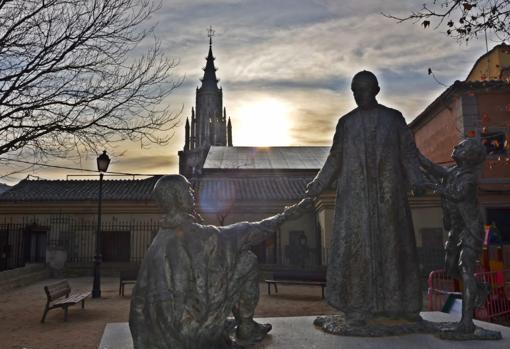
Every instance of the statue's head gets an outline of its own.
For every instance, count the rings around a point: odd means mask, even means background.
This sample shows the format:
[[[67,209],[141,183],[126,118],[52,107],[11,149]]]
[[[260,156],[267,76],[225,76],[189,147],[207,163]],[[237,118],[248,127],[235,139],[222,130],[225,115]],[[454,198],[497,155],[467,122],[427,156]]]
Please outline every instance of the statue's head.
[[[458,145],[454,146],[452,157],[456,162],[460,164],[464,164],[470,166],[476,166],[480,165],[485,161],[486,155],[486,148],[478,141],[472,138],[468,138],[461,141]]]
[[[357,104],[360,108],[366,109],[374,107],[377,103],[375,97],[379,93],[380,89],[377,78],[373,73],[369,71],[364,70],[359,72],[353,77],[351,85],[351,89],[353,92],[354,97]]]
[[[160,178],[154,186],[153,195],[159,205],[164,211],[166,214],[193,213],[194,209],[194,196],[192,187],[188,180],[183,175],[168,175]]]

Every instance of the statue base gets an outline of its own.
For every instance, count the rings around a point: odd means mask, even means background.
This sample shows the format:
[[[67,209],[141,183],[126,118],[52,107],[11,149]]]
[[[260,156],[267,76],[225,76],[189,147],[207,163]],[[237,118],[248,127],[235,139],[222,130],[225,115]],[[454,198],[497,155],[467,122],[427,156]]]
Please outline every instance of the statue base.
[[[314,321],[314,325],[327,333],[340,336],[363,337],[377,337],[396,336],[410,334],[432,334],[441,339],[448,340],[502,340],[501,332],[484,329],[477,326],[473,333],[466,333],[455,331],[456,322],[437,322],[425,320],[414,321],[394,320],[383,318],[379,318],[367,321],[366,325],[358,326],[353,326],[347,323],[343,315],[331,315],[318,317]]]
[[[376,337],[393,336],[409,334],[433,334],[440,330],[438,327],[439,323],[423,320],[414,322],[386,319],[383,318],[367,321],[366,325],[360,326],[352,326],[347,323],[343,315],[319,316],[314,321],[314,325],[318,327],[327,333],[342,336],[365,337]]]
[[[340,336],[330,335],[319,330],[312,324],[316,316],[297,317],[259,318],[254,320],[261,323],[271,323],[273,327],[272,331],[265,337],[263,341],[247,347],[247,349],[308,349],[312,348],[331,349],[365,349],[369,348],[386,349],[431,349],[464,349],[469,348],[502,349],[510,348],[510,327],[474,320],[477,326],[497,332],[501,332],[503,339],[490,341],[477,339],[473,341],[449,340],[440,339],[438,335],[424,334],[414,334],[398,336],[370,337]],[[98,349],[133,349],[130,331],[127,323],[107,323]],[[422,312],[421,316],[427,321],[453,325],[461,317],[439,312]]]
[[[453,329],[457,323],[442,323],[443,327],[440,332],[435,333],[435,336],[441,339],[446,340],[464,341],[479,340],[501,340],[502,336],[501,332],[486,329],[476,326],[474,333],[464,333],[456,331]]]

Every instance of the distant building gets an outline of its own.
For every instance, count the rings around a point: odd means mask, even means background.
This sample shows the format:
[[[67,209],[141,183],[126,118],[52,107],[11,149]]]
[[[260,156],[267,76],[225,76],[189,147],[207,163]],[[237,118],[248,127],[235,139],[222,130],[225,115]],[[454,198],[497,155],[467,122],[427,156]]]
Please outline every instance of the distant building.
[[[494,48],[479,58],[474,65],[465,81],[480,81],[495,80],[510,81],[510,46],[504,43],[494,47]]]
[[[201,175],[191,177],[197,195],[200,212],[209,224],[224,225],[242,221],[258,220],[281,212],[287,206],[298,202],[303,198],[306,184],[312,180],[324,162],[329,152],[329,147],[233,147],[211,146],[201,170]],[[266,264],[298,268],[313,269],[323,264],[322,256],[326,253],[324,243],[324,231],[314,211],[296,220],[285,222],[271,239],[254,249],[261,264]]]
[[[188,176],[201,172],[200,171],[210,146],[232,146],[232,127],[230,117],[227,121],[226,107],[223,106],[223,93],[222,88],[217,86],[219,81],[216,76],[216,68],[214,64],[215,59],[212,52],[212,36],[210,40],[209,50],[204,71],[201,87],[196,89],[196,109],[192,107],[191,112],[191,125],[187,117],[185,128],[185,142],[184,149],[178,153],[179,157],[179,172]]]
[[[285,206],[296,203],[303,197],[306,184],[313,179],[325,160],[330,147],[233,147],[232,125],[223,106],[223,90],[218,88],[211,39],[201,87],[196,89],[196,106],[191,111],[191,123],[187,120],[185,128],[185,143],[182,151],[179,151],[179,172],[190,179],[195,189],[201,213],[209,224],[223,225],[246,220],[258,220],[282,211]],[[286,222],[273,238],[254,249],[261,264],[284,265],[312,269],[321,265],[325,247],[321,235],[321,227],[312,211],[309,215],[293,222]]]
[[[68,266],[75,268],[84,268],[83,272],[92,272],[91,265],[95,251],[97,223],[99,181],[95,180],[32,180],[26,179],[21,181],[10,190],[0,195],[0,270],[9,269],[32,263],[45,263],[47,256],[47,251],[53,249],[66,249]],[[117,264],[139,263],[157,231],[160,217],[160,211],[151,198],[152,188],[159,177],[151,177],[143,180],[104,180],[103,185],[103,194],[101,238],[101,252],[104,262]]]

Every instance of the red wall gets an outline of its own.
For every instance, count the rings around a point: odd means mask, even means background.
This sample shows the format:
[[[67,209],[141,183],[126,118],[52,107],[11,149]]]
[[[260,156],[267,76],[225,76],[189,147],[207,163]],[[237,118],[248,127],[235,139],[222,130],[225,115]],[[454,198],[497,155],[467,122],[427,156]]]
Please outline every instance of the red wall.
[[[503,127],[508,129],[510,126],[510,93],[495,93],[493,92],[489,94],[481,94],[477,95],[478,106],[481,118],[485,113],[488,117],[488,126]]]
[[[493,92],[489,94],[481,94],[477,95],[478,106],[480,113],[480,119],[482,123],[482,126],[487,126],[490,130],[494,130],[496,128],[507,133],[510,132],[510,93],[495,93]],[[510,162],[506,160],[507,156],[503,155],[489,155],[487,158],[486,165],[482,177],[487,178],[510,178]]]
[[[437,163],[444,163],[453,161],[450,156],[454,146],[460,141],[459,132],[457,128],[457,120],[455,113],[459,101],[457,97],[451,102],[449,106],[443,109],[426,123],[419,128],[414,130],[416,144],[420,151],[431,160]]]

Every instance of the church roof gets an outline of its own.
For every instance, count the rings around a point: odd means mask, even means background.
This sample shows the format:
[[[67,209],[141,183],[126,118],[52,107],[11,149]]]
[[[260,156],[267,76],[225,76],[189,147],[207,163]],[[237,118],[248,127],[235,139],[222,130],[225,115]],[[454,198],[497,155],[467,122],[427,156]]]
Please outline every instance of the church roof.
[[[219,211],[227,204],[233,205],[243,202],[289,202],[298,201],[303,197],[307,184],[314,179],[314,173],[308,176],[304,175],[299,176],[285,175],[278,176],[274,175],[250,176],[237,176],[233,177],[223,176],[206,176],[192,179],[192,183],[195,189],[200,208],[205,211]]]
[[[323,165],[329,153],[330,147],[307,146],[267,147],[239,147],[211,146],[203,167],[204,171],[219,170],[238,170],[242,169],[255,170],[319,170]]]
[[[205,176],[191,179],[201,206],[205,208],[211,208],[212,203],[219,201],[228,201],[232,202],[269,200],[284,201],[291,201],[301,199],[307,183],[313,179],[314,175],[306,176],[283,176],[249,176],[237,177],[215,176],[211,177]],[[94,201],[98,199],[98,180],[31,180],[27,179],[21,181],[6,192],[0,194],[0,201],[37,202],[89,201]],[[104,180],[103,185],[103,200],[118,200],[139,201],[152,200],[152,192],[154,185],[161,176],[156,176],[141,180]]]
[[[413,120],[409,123],[409,127],[414,131],[421,126],[428,120],[435,115],[434,113],[447,107],[449,102],[453,97],[467,94],[476,93],[503,92],[510,92],[510,81],[498,80],[474,81],[459,81],[457,80],[438,97],[431,103]]]
[[[26,179],[21,181],[10,189],[0,195],[0,201],[85,201],[98,199],[99,180],[32,180]],[[159,176],[156,176],[145,179],[139,180],[103,180],[103,200],[125,200],[142,201],[151,199],[152,190]]]

